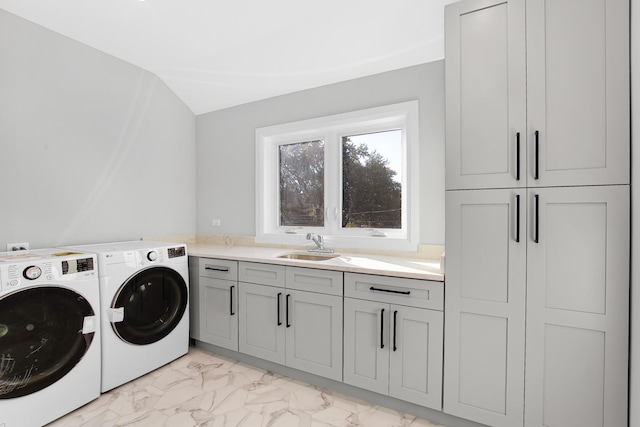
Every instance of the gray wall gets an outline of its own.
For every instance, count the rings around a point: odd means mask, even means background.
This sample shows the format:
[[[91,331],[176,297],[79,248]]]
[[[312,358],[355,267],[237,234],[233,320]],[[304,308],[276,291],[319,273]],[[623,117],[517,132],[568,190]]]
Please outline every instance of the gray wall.
[[[0,177],[0,251],[5,249],[5,244],[26,241],[34,248],[70,244],[133,239],[146,237],[195,233],[195,115],[154,75],[139,68],[0,10]]]
[[[420,243],[444,245],[444,60],[429,63],[272,98],[197,116],[197,233],[255,236],[255,132],[256,128],[412,100],[419,99],[420,117]],[[211,218],[221,219],[221,227],[211,227]]]

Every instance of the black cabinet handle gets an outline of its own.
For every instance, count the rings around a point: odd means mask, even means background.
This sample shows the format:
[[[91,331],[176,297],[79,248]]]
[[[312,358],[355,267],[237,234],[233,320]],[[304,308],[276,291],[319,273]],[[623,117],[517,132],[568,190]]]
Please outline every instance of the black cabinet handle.
[[[539,179],[539,131],[535,130],[535,164],[534,175],[534,179]]]
[[[278,293],[277,296],[277,326],[281,326],[282,324],[280,315],[281,311],[280,307],[281,305],[281,297],[282,293]]]
[[[515,232],[516,232],[515,236],[515,240],[518,244],[520,241],[520,195],[516,195],[516,228]]]
[[[519,181],[520,179],[520,132],[517,132],[516,135],[516,180]]]
[[[385,309],[381,309],[381,315],[380,334],[380,348],[383,349],[384,349],[384,337],[383,333],[384,327],[384,313]]]
[[[391,290],[372,287],[371,285],[370,290],[375,291],[385,292],[392,293],[407,295],[411,294],[410,293],[410,291],[403,291]]]
[[[286,297],[286,312],[285,310],[286,316],[286,328],[288,328],[292,325],[289,322],[289,302],[290,294],[287,294]]]
[[[226,267],[206,266],[205,266],[205,270],[211,270],[213,271],[228,272],[230,268]]]
[[[397,344],[396,340],[397,332],[396,334],[397,322],[397,316],[398,312],[396,309],[394,312],[394,317],[393,336],[393,350],[394,352],[397,351]]]
[[[539,243],[539,195],[534,195],[534,200],[535,210],[534,215],[535,217],[534,222],[535,226],[534,233],[534,241],[535,243]]]
[[[233,293],[235,286],[231,286],[230,289],[230,314],[232,317],[235,313],[234,312]]]

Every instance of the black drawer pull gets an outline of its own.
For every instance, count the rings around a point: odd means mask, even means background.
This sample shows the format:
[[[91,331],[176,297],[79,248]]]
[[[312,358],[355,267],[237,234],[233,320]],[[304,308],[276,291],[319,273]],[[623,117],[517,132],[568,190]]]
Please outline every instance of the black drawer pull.
[[[394,321],[393,332],[393,350],[394,352],[397,351],[397,344],[396,340],[397,332],[397,316],[398,312],[396,309],[394,312],[394,318],[393,323]]]
[[[517,132],[516,135],[516,180],[519,181],[520,179],[520,132]]]
[[[539,195],[534,195],[535,211],[534,216],[535,214],[534,223],[535,227],[534,232],[534,243],[539,243]]]
[[[407,295],[410,295],[410,291],[401,291],[384,289],[376,288],[372,286],[371,285],[370,290],[375,291],[385,292],[392,293]]]
[[[278,293],[277,296],[277,326],[281,326],[282,325],[280,311],[281,313],[280,303],[281,305],[281,297],[282,293]]]
[[[205,270],[210,270],[215,271],[226,272],[230,271],[228,267],[221,267],[209,266],[205,266]]]
[[[515,242],[519,243],[520,241],[520,195],[516,195],[516,231]]]
[[[534,134],[535,136],[535,162],[534,179],[537,180],[539,179],[539,131],[536,130]]]
[[[384,313],[385,309],[381,309],[381,315],[380,334],[380,348],[383,349],[384,349]]]
[[[289,300],[291,295],[287,293],[286,298],[286,328],[289,328],[291,325],[289,321]]]
[[[231,316],[235,315],[234,310],[233,293],[235,286],[231,286],[230,289],[230,314]]]

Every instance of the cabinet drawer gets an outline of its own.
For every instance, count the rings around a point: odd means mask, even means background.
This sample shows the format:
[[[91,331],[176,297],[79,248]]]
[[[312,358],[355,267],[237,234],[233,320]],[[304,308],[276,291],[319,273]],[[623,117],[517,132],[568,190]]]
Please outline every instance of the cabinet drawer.
[[[343,296],[343,273],[339,271],[321,270],[309,268],[293,267],[286,267],[286,288],[321,293],[325,294]]]
[[[285,266],[280,265],[245,262],[239,262],[238,279],[241,282],[260,284],[272,286],[285,286]]]
[[[442,282],[371,275],[355,273],[344,273],[344,297],[349,297],[396,304],[439,310],[443,310],[444,296],[444,286]]]
[[[199,258],[199,276],[204,277],[222,279],[226,280],[237,281],[238,275],[238,261],[206,258]]]

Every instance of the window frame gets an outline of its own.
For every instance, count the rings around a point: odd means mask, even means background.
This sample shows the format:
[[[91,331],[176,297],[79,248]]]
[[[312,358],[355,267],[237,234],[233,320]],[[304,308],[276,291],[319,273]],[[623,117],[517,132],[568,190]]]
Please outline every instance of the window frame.
[[[272,126],[256,128],[256,243],[298,245],[306,243],[306,234],[310,232],[323,234],[327,248],[361,248],[412,251],[417,250],[419,231],[419,173],[418,169],[419,149],[419,121],[418,100],[394,104]],[[363,229],[342,227],[342,137],[383,131],[402,128],[402,164],[400,173],[402,185],[402,229]],[[319,139],[324,140],[324,172],[325,206],[324,227],[296,227],[279,225],[279,145],[311,141]]]

